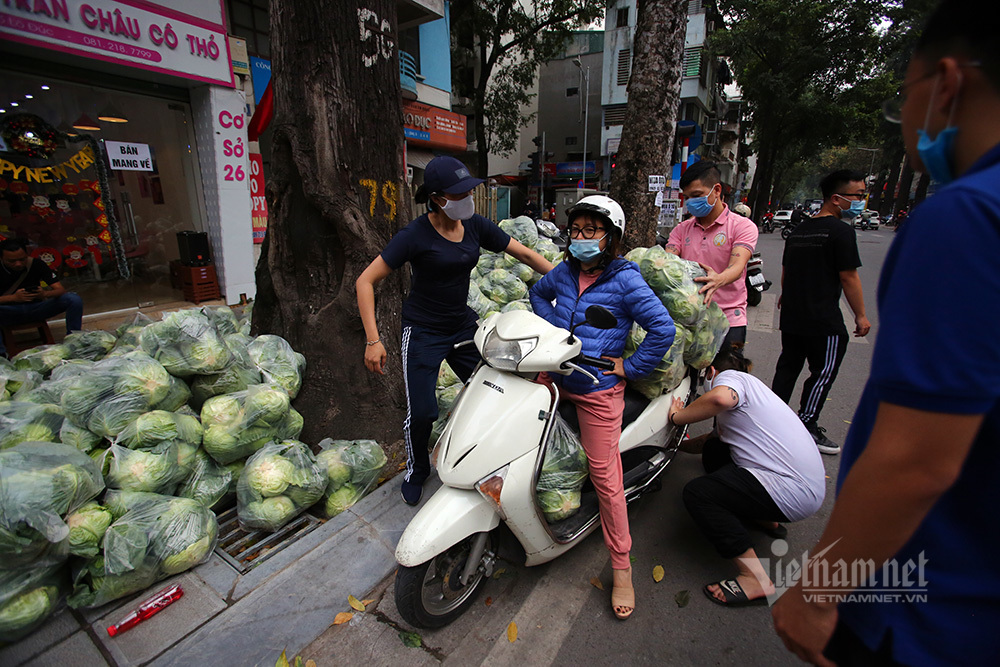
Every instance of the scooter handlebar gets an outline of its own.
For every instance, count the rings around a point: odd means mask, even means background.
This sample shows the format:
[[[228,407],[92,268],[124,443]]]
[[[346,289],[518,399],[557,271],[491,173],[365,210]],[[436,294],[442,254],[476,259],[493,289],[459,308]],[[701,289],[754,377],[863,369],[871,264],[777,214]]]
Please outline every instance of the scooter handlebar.
[[[580,355],[575,361],[581,364],[596,367],[605,370],[614,370],[615,366],[614,361],[608,359],[591,357],[584,355]]]

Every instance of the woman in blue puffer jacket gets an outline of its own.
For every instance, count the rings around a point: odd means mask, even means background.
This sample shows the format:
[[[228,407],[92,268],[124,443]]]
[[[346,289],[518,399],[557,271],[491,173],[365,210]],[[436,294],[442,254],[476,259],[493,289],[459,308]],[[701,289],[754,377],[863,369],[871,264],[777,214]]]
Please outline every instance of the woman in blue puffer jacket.
[[[531,288],[530,298],[533,311],[554,325],[568,329],[585,320],[585,310],[592,305],[605,306],[617,319],[617,327],[603,330],[584,324],[575,330],[584,355],[609,358],[615,362],[615,370],[601,372],[594,368],[588,369],[601,379],[597,386],[581,374],[545,376],[541,380],[559,385],[562,396],[576,404],[581,430],[581,441],[588,458],[591,479],[598,497],[605,543],[610,551],[613,571],[612,607],[617,618],[627,619],[635,606],[629,554],[631,546],[623,483],[623,469],[618,447],[623,419],[625,379],[638,379],[653,370],[673,343],[675,328],[668,312],[643,279],[636,265],[618,256],[625,223],[624,214],[619,204],[609,197],[595,195],[583,198],[568,211],[570,239],[566,259]],[[648,332],[635,353],[627,359],[620,358],[634,321]]]

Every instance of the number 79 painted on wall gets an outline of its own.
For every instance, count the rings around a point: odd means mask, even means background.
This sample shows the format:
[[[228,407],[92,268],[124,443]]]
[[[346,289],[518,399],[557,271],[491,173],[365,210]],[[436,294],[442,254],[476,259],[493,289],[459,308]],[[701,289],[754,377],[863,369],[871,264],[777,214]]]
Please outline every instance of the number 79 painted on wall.
[[[395,183],[391,181],[387,181],[382,183],[381,192],[381,198],[388,208],[388,212],[383,212],[383,216],[388,220],[395,220],[397,212],[398,190]],[[369,210],[370,217],[374,217],[376,205],[379,193],[378,181],[372,179],[360,179],[359,183],[368,190],[370,195]]]

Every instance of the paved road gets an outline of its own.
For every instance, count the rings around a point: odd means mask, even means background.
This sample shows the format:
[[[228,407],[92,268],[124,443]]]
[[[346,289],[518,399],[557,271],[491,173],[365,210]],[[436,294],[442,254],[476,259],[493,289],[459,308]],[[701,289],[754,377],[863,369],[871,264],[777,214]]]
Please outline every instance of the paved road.
[[[475,607],[452,625],[439,631],[421,631],[423,648],[405,648],[399,637],[399,630],[411,631],[397,616],[390,577],[370,596],[379,601],[347,624],[333,627],[301,653],[319,664],[430,665],[441,662],[458,665],[614,665],[673,664],[764,665],[797,664],[773,633],[768,608],[727,609],[710,603],[700,591],[705,583],[735,574],[709,546],[685,512],[679,496],[685,483],[702,472],[697,457],[681,454],[664,477],[663,489],[630,507],[637,609],[628,623],[617,622],[610,609],[611,568],[600,534],[595,534],[559,560],[533,568],[503,562],[504,573],[488,582]],[[868,339],[853,341],[820,420],[832,439],[842,443],[868,371],[878,322],[874,299],[877,276],[893,233],[887,230],[858,233],[866,305],[873,327]],[[765,274],[776,285],[752,315],[746,354],[755,361],[755,374],[769,384],[780,348],[776,309],[783,241],[778,233],[762,236],[758,246],[765,261]],[[790,526],[786,562],[813,545],[829,515],[840,457],[824,456],[829,479],[827,499],[818,515]],[[773,557],[770,539],[758,534],[756,548],[759,555]],[[663,565],[667,576],[658,584],[650,576],[654,565]],[[505,632],[512,621],[518,625],[518,641],[509,643]],[[683,590],[691,596],[683,608],[675,600]],[[596,589],[589,581],[598,576],[605,590]]]

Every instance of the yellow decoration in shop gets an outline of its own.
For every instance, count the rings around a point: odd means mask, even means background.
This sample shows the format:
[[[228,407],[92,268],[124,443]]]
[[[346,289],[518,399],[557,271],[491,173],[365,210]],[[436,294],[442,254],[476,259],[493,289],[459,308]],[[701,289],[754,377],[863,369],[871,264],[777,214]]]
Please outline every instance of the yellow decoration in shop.
[[[15,164],[5,159],[0,159],[0,178],[9,173],[11,178],[27,182],[46,183],[66,180],[68,176],[79,173],[94,163],[95,159],[94,153],[91,147],[87,146],[67,160],[57,165],[34,168]]]

